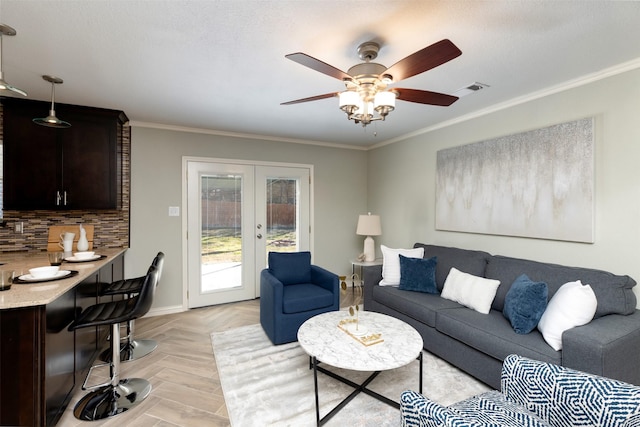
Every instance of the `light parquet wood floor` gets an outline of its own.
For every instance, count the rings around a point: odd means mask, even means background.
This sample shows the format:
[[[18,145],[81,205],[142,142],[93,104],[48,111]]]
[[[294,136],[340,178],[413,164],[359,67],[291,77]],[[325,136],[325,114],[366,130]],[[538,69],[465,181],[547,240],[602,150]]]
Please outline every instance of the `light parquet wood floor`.
[[[86,426],[168,427],[173,426],[193,427],[218,426],[230,426],[228,415],[214,358],[210,336],[211,333],[259,323],[259,299],[190,310],[182,313],[137,319],[135,337],[158,340],[158,348],[150,354],[138,360],[121,364],[121,378],[139,377],[149,380],[153,387],[150,395],[137,407],[111,418],[93,422],[78,421],[73,415],[73,409],[77,401],[86,393],[80,390],[72,399],[57,426],[65,427]],[[108,368],[93,370],[90,385],[106,381]],[[351,303],[351,292],[346,292],[340,305],[344,306]]]

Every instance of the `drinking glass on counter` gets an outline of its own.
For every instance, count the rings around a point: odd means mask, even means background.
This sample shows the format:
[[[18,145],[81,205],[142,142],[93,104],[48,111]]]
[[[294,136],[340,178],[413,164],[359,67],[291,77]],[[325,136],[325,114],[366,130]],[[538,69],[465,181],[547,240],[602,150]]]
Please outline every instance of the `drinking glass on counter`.
[[[4,291],[10,289],[13,282],[14,275],[14,271],[12,270],[1,270],[0,273],[0,291]]]
[[[64,258],[64,253],[62,252],[49,252],[48,255],[49,261],[51,266],[59,266],[61,265]]]

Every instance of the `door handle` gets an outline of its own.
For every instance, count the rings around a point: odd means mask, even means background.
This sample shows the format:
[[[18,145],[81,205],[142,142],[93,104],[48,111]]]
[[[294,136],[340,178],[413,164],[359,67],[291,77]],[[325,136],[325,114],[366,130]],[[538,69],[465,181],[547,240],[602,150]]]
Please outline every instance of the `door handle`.
[[[259,239],[262,239],[262,234],[257,234],[257,236],[255,236]]]

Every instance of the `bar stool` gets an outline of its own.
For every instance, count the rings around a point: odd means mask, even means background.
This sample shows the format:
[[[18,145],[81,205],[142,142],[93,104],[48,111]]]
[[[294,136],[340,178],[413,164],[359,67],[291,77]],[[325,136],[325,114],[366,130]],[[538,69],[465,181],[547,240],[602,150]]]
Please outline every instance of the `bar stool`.
[[[98,304],[87,307],[69,327],[70,331],[82,328],[106,325],[111,325],[110,347],[112,354],[111,362],[92,366],[81,388],[90,391],[76,405],[74,409],[75,418],[86,421],[92,421],[111,417],[134,407],[146,398],[151,391],[151,384],[146,379],[136,378],[120,379],[120,324],[140,317],[148,312],[152,304],[157,282],[157,271],[155,267],[151,267],[144,278],[139,295],[129,299]],[[93,369],[108,364],[110,367],[110,380],[103,384],[87,387],[87,383]]]
[[[157,341],[149,339],[133,339],[135,323],[133,319],[126,323],[127,332],[120,347],[120,361],[125,362],[138,359],[151,353],[157,346]],[[109,284],[101,290],[100,296],[126,295],[127,298],[131,298],[140,292],[145,276],[121,280]],[[151,265],[157,269],[158,282],[159,284],[162,273],[164,260],[164,252],[158,252]],[[111,360],[112,354],[109,349],[100,354],[100,359],[106,362]]]

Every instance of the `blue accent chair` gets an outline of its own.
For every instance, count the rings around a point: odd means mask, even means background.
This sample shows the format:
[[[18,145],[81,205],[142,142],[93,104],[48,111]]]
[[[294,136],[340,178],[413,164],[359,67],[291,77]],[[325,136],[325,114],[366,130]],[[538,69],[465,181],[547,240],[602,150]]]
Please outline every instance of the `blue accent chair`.
[[[339,281],[338,276],[320,267],[311,264],[311,252],[295,252],[291,253],[277,252],[269,252],[268,257],[269,267],[261,272],[260,283],[260,321],[265,332],[272,342],[276,345],[297,341],[297,333],[300,326],[311,317],[326,312],[339,310]]]

